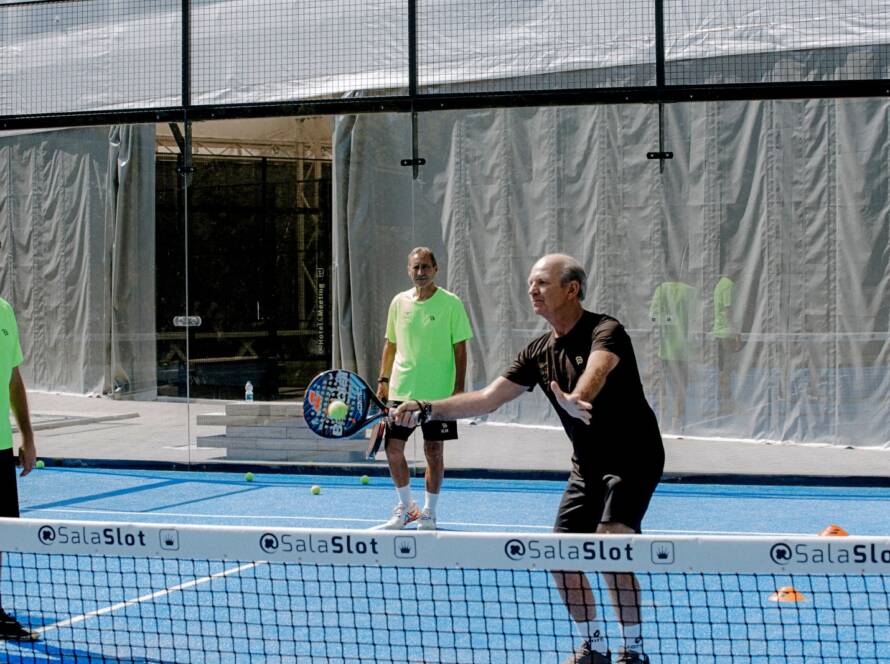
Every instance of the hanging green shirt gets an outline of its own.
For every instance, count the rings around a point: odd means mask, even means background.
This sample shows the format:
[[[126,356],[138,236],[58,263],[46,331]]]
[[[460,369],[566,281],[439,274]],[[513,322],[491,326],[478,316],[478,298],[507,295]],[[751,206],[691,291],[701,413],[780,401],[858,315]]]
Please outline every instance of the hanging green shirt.
[[[387,321],[386,339],[396,345],[396,355],[390,382],[389,399],[396,401],[415,399],[426,400],[440,399],[451,395],[454,391],[456,370],[453,345],[473,337],[471,327],[463,304],[457,296],[441,287],[431,297],[420,302],[416,298],[414,289],[397,294],[390,304]]]
[[[668,361],[688,361],[693,354],[693,343],[690,335],[693,310],[696,294],[696,288],[681,282],[664,282],[657,287],[650,304],[649,313],[651,320],[659,327],[659,358]]]
[[[13,369],[22,363],[23,357],[20,345],[17,324],[12,307],[8,302],[0,297],[0,385],[4,386],[0,390],[0,450],[11,449],[13,442],[12,429],[9,416],[10,410],[10,398],[9,385]]]
[[[730,309],[733,303],[734,289],[734,282],[727,277],[723,276],[718,281],[714,290],[714,320],[713,335],[717,338],[730,338],[735,335],[732,322],[726,312]]]

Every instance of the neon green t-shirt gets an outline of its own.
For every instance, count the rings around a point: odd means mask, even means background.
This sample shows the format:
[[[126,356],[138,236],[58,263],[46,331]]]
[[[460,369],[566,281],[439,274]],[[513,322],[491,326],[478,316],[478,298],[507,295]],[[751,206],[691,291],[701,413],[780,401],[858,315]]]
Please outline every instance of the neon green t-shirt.
[[[692,356],[693,344],[690,335],[690,328],[696,293],[696,288],[681,282],[664,282],[657,287],[650,304],[649,312],[651,320],[659,326],[659,358],[668,361],[686,361]]]
[[[0,450],[11,449],[13,442],[12,429],[9,416],[10,410],[10,404],[9,385],[13,368],[17,367],[24,360],[20,345],[17,324],[12,307],[8,302],[0,297],[0,385],[5,386],[0,389]]]
[[[724,276],[718,280],[714,290],[714,320],[713,335],[717,338],[730,338],[734,336],[733,325],[726,312],[733,304],[733,295],[734,284],[732,280]]]
[[[471,339],[472,333],[468,317],[463,304],[457,296],[442,288],[437,288],[432,297],[423,301],[416,300],[414,289],[397,294],[390,303],[387,320],[386,339],[397,347],[390,383],[389,399],[396,401],[414,399],[429,400],[445,398],[453,393],[455,380],[454,344]]]

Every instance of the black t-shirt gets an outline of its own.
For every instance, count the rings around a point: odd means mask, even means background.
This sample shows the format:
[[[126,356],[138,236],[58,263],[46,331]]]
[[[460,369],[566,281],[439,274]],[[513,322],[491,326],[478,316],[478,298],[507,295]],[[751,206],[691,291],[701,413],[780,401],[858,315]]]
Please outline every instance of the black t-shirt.
[[[606,474],[613,473],[623,477],[637,469],[641,472],[660,472],[664,462],[664,451],[656,418],[645,397],[631,341],[623,326],[615,319],[607,315],[586,311],[568,334],[557,338],[550,332],[535,339],[524,349],[503,376],[512,382],[533,389],[535,385],[540,386],[554,407],[574,447],[573,462],[580,470],[592,470]],[[591,423],[587,425],[565,413],[558,404],[550,388],[550,381],[554,379],[563,391],[572,392],[586,367],[590,353],[596,350],[606,350],[618,356],[619,362],[607,377],[605,383],[593,402]]]

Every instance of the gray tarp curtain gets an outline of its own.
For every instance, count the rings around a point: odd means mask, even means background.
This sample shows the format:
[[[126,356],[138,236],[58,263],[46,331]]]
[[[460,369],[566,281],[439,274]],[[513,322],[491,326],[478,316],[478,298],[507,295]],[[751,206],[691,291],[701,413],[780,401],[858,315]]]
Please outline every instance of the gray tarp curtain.
[[[22,370],[28,388],[77,393],[110,393],[147,398],[156,396],[155,282],[154,128],[150,126],[103,127],[0,136],[0,294],[15,307],[25,358]]]
[[[877,99],[676,104],[664,107],[665,148],[675,154],[662,171],[645,154],[658,148],[658,115],[656,106],[587,107],[468,111],[419,115],[419,152],[427,161],[416,181],[398,162],[412,153],[409,117],[380,115],[340,118],[335,129],[335,363],[376,377],[388,303],[394,293],[410,286],[404,268],[409,248],[427,244],[439,254],[441,284],[464,298],[476,336],[470,346],[470,386],[480,387],[499,375],[526,342],[545,328],[528,306],[525,282],[531,263],[545,252],[564,251],[579,257],[590,273],[587,308],[616,315],[631,332],[647,393],[666,432],[683,435],[876,447],[890,447],[890,168],[890,102]],[[490,420],[535,424],[557,424],[548,406],[539,394],[523,397],[491,416]]]

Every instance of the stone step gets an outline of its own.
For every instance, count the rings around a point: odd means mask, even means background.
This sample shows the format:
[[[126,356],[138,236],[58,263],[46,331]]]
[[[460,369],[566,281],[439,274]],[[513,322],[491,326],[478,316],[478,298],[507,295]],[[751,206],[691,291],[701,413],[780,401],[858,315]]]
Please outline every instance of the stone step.
[[[197,424],[204,426],[226,426],[226,435],[199,436],[196,443],[200,447],[225,448],[227,459],[290,461],[352,461],[364,459],[368,430],[360,431],[349,439],[331,440],[320,437],[310,430],[304,421],[302,403],[266,402],[230,402],[225,405],[225,413],[211,413],[196,416]]]
[[[315,438],[311,440],[303,439],[236,437],[226,435],[202,436],[197,438],[197,447],[224,448],[229,459],[288,460],[299,454],[306,459],[315,457],[326,458],[331,455],[340,455],[357,453],[363,457],[366,449],[366,441],[353,439],[335,441]]]
[[[227,439],[226,435],[216,435],[212,436],[198,436],[196,439],[196,446],[201,447],[226,448],[227,444]]]
[[[218,436],[208,437],[213,444],[207,446],[246,449],[270,449],[287,450],[291,449],[308,450],[327,450],[331,449],[348,450],[362,450],[366,448],[366,442],[362,440],[350,440],[328,441],[321,439],[297,439],[245,437],[235,437],[228,435],[223,437],[225,441],[224,445],[218,444]]]
[[[274,425],[280,423],[292,423],[297,424],[301,423],[305,424],[301,414],[300,418],[265,415],[261,416],[251,415],[228,415],[224,413],[209,413],[196,415],[196,421],[198,425],[209,426],[261,426]]]
[[[275,461],[298,462],[331,463],[359,463],[365,461],[364,451],[302,451],[296,450],[287,452],[271,450],[242,450],[238,449],[227,451],[226,459],[244,461]]]
[[[320,438],[306,424],[302,416],[298,418],[284,418],[273,416],[263,416],[257,417],[240,415],[236,416],[217,414],[198,415],[196,419],[197,425],[208,426],[226,426],[226,433],[238,436],[249,435],[289,437],[300,438]],[[368,434],[368,427],[351,437],[355,439],[366,438]]]
[[[302,419],[303,415],[303,408],[302,403],[286,402],[230,402],[225,404],[225,411],[227,415],[269,416],[284,417],[289,417]]]

